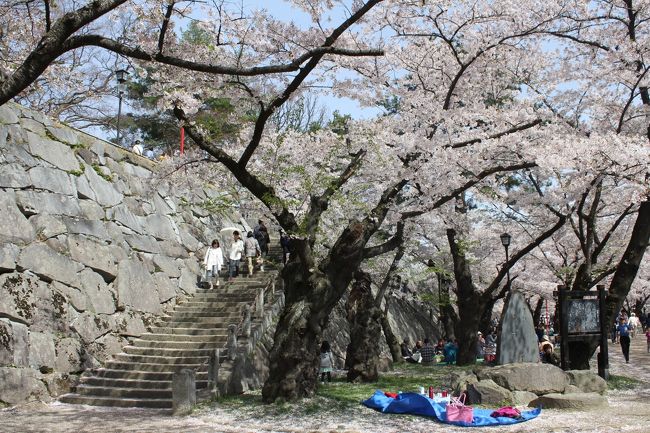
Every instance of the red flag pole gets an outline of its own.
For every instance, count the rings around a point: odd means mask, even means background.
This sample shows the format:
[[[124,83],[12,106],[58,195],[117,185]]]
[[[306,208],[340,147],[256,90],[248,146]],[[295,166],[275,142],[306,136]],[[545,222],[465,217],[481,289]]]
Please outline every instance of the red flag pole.
[[[185,132],[183,127],[181,127],[180,134],[180,154],[183,155],[184,153],[184,146],[185,136]]]

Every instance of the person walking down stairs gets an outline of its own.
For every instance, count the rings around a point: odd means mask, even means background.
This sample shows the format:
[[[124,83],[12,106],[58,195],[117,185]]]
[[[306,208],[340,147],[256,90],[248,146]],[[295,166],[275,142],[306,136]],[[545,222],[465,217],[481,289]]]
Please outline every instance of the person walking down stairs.
[[[224,263],[222,251],[218,242],[215,238],[207,251],[204,260],[204,265],[206,272],[206,278],[210,283],[210,289],[213,289],[215,285],[219,287],[219,273]],[[216,283],[212,284],[214,280]]]
[[[246,240],[244,243],[245,254],[247,259],[248,273],[251,278],[253,275],[253,269],[254,265],[253,261],[255,257],[256,258],[261,261],[261,251],[260,246],[258,242],[253,235],[253,231],[249,231]]]
[[[229,281],[234,281],[234,278],[238,275],[239,271],[239,263],[242,257],[244,250],[244,244],[240,237],[239,231],[233,231],[233,241],[231,245],[229,257]]]

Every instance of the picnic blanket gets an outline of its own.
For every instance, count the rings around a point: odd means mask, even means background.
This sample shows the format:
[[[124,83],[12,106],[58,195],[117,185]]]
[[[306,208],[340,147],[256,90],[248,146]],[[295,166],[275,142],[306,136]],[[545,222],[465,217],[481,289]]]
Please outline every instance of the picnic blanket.
[[[537,408],[532,410],[521,413],[521,418],[517,419],[505,417],[493,417],[489,415],[495,410],[491,409],[473,409],[473,423],[457,422],[450,422],[446,421],[446,403],[438,403],[424,395],[416,393],[401,393],[395,398],[387,397],[382,391],[377,390],[370,398],[362,402],[366,406],[385,413],[410,414],[430,417],[434,417],[439,421],[444,423],[467,427],[472,427],[515,424],[535,418],[541,413],[541,408]]]

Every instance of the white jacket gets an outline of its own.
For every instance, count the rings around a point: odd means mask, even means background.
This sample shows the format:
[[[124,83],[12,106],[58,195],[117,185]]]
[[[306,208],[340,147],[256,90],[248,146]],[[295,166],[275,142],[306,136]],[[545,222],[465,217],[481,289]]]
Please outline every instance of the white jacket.
[[[205,269],[211,270],[215,266],[217,267],[217,271],[220,271],[222,266],[224,262],[222,251],[220,247],[215,248],[209,247],[205,255],[204,261]]]
[[[238,240],[233,242],[231,246],[230,251],[229,259],[232,260],[241,260],[242,254],[244,251],[244,245],[243,241],[240,239]]]

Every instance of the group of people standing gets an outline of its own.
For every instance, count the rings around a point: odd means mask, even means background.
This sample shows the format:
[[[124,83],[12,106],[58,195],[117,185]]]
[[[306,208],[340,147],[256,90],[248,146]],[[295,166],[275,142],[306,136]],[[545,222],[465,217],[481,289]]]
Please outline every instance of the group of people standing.
[[[260,270],[264,272],[264,256],[268,256],[268,251],[270,239],[267,227],[262,220],[258,220],[258,224],[253,231],[247,232],[246,241],[242,240],[240,232],[236,230],[232,233],[233,238],[228,257],[228,270],[229,282],[239,275],[240,262],[244,256],[247,260],[248,274],[252,278],[254,266],[254,259],[260,266]],[[219,274],[224,264],[224,256],[219,241],[215,239],[212,242],[205,255],[203,263],[206,271],[206,278],[210,283],[210,288],[219,287]]]

